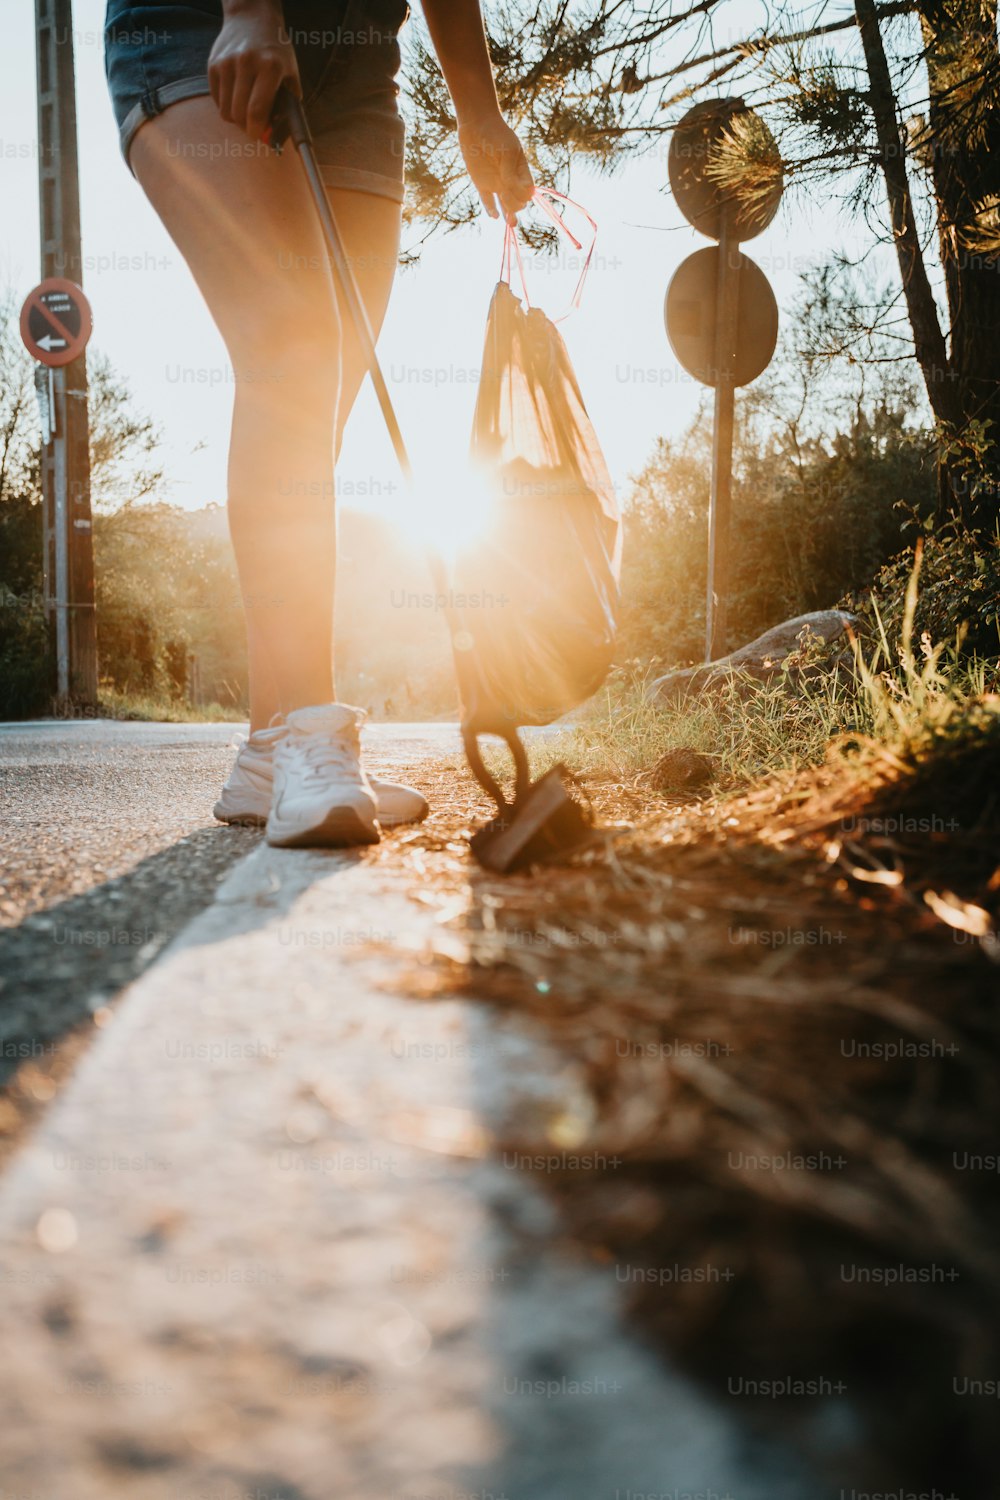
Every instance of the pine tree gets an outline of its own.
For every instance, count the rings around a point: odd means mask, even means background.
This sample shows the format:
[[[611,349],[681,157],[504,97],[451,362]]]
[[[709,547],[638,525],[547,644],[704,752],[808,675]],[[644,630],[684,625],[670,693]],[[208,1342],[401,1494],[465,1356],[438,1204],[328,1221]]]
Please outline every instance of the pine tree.
[[[779,174],[802,194],[838,192],[871,226],[873,237],[893,246],[899,266],[898,303],[908,356],[917,360],[938,435],[940,519],[953,515],[977,531],[994,530],[1000,499],[1000,58],[995,0],[856,0],[850,15],[826,0],[801,11],[789,3],[768,6],[757,29],[746,26],[746,7],[727,0],[654,0],[645,6],[618,0],[502,0],[486,9],[502,107],[525,141],[542,176],[552,180],[580,155],[610,171],[672,128],[690,104],[723,94],[739,94],[767,120],[778,154],[769,156],[751,131],[731,130],[719,148],[712,172],[723,191],[752,198]],[[448,102],[435,63],[418,38],[411,43],[410,74],[416,125],[410,143],[415,215],[455,224],[472,216],[474,206],[464,192]]]

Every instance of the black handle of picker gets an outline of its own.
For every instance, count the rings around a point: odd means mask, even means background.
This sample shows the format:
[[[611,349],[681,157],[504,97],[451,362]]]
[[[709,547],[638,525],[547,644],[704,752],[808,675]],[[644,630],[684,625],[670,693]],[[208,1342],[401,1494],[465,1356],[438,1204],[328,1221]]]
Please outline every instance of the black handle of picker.
[[[267,142],[279,150],[286,141],[292,141],[302,164],[327,243],[338,291],[354,326],[401,471],[408,485],[412,485],[413,473],[408,453],[377,355],[374,337],[363,300],[360,294],[337,223],[330,206],[315,153],[311,132],[300,100],[286,85],[282,85],[276,97]]]

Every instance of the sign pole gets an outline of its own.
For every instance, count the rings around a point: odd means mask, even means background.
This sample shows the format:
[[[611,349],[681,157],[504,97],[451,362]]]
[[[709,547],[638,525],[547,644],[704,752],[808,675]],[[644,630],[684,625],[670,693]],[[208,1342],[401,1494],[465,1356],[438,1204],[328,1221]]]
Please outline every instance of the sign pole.
[[[705,661],[710,662],[725,654],[730,583],[730,545],[735,389],[757,378],[773,357],[777,337],[778,315],[774,294],[764,273],[740,251],[740,244],[762,232],[775,217],[782,193],[783,177],[778,147],[763,121],[741,98],[707,100],[692,107],[674,129],[668,159],[669,181],[679,207],[692,226],[718,243],[717,250],[695,252],[677,268],[668,287],[664,309],[668,339],[682,366],[699,381],[714,388],[714,406],[706,598]],[[741,194],[739,183],[722,189],[711,168],[736,121],[753,121],[757,141],[769,144],[773,178],[765,193]]]
[[[705,661],[710,662],[723,655],[725,650],[730,573],[730,536],[735,384],[734,379],[739,310],[740,254],[737,241],[731,235],[731,216],[727,206],[723,206],[720,227],[714,351],[715,381],[706,610]]]
[[[90,475],[88,388],[85,355],[81,352],[74,360],[52,369],[50,439],[42,448],[45,595],[55,648],[57,706],[63,713],[73,707],[97,707],[97,661]],[[43,278],[67,278],[80,285],[82,275],[72,0],[35,0],[36,11],[41,269]]]

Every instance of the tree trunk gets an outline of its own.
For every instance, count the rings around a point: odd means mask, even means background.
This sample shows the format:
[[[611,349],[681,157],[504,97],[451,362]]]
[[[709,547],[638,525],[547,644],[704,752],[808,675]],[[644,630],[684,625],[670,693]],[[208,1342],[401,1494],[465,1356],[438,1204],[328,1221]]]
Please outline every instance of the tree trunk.
[[[928,146],[951,331],[950,365],[957,409],[952,418],[954,442],[942,465],[945,480],[940,509],[955,512],[974,530],[993,531],[1000,501],[1000,167],[1000,49],[997,42],[997,0],[922,0],[920,9],[926,53],[929,101]]]
[[[921,248],[892,83],[874,0],[855,0],[855,8],[869,79],[868,99],[873,115],[889,205],[891,225],[916,354],[933,414],[939,423],[953,423],[958,413],[946,345]]]

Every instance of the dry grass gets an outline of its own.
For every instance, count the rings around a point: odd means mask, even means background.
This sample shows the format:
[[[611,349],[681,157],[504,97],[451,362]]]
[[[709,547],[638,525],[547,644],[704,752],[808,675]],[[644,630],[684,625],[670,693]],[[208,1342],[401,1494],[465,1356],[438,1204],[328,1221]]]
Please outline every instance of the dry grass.
[[[591,705],[579,723],[540,745],[533,760],[539,770],[561,759],[581,775],[627,779],[647,771],[669,750],[688,749],[713,758],[718,784],[731,790],[763,777],[820,763],[833,735],[873,727],[862,700],[850,690],[842,675],[831,671],[791,691],[784,678],[768,683],[734,677],[717,692],[670,706],[654,705],[645,698],[648,676],[630,676],[615,682]]]
[[[156,722],[241,722],[247,719],[247,712],[238,706],[228,706],[217,703],[194,705],[164,693],[121,692],[104,682],[99,689],[99,712],[102,717],[124,720]]]
[[[670,1284],[637,1279],[627,1293],[641,1326],[721,1390],[732,1373],[844,1380],[861,1414],[837,1473],[872,1474],[873,1453],[892,1459],[892,1473],[973,1495],[993,1460],[992,1424],[980,1404],[952,1397],[952,1376],[990,1376],[1000,1355],[996,1316],[1000,1293],[996,1175],[957,1167],[969,1155],[996,1153],[1000,1130],[997,920],[1000,915],[1000,702],[943,668],[940,654],[924,652],[893,671],[872,667],[851,730],[829,739],[830,717],[810,726],[808,700],[785,700],[785,739],[775,688],[738,704],[722,699],[655,725],[644,705],[577,732],[577,754],[602,827],[592,846],[564,866],[505,880],[470,871],[464,838],[490,811],[469,778],[443,768],[426,788],[440,810],[429,824],[396,837],[397,855],[439,917],[434,941],[406,977],[415,998],[462,994],[541,1024],[575,1082],[548,1117],[519,1120],[496,1146],[537,1154],[558,1145],[620,1164],[615,1169],[545,1175],[570,1231],[598,1256],[655,1278],[659,1267],[681,1268]],[[717,755],[722,789],[703,801],[659,798],[641,771],[673,743]],[[847,698],[828,696],[842,723],[849,724]]]

